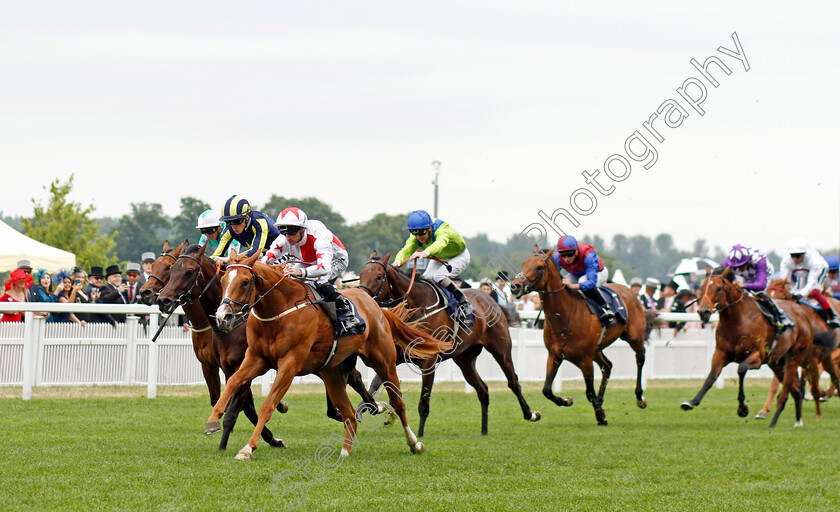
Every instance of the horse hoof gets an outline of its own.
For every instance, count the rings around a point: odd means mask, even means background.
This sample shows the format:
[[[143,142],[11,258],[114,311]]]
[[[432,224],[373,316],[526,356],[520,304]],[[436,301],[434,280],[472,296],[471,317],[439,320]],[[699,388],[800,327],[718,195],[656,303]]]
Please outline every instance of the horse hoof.
[[[251,461],[253,456],[251,452],[243,448],[243,449],[239,451],[235,457],[235,460],[242,460]]]
[[[737,412],[738,416],[743,418],[744,417],[748,416],[749,412],[749,408],[748,407],[744,405],[745,406],[739,406]]]
[[[755,415],[755,419],[766,419],[766,412],[762,411],[760,411]]]
[[[536,422],[540,420],[541,418],[541,413],[538,411],[532,411],[532,413],[531,417],[529,421],[534,422]]]
[[[383,402],[377,402],[377,414],[381,414],[387,411],[388,409],[388,405]]]
[[[636,401],[636,404],[638,408],[643,409],[647,407],[647,402],[645,398],[643,398]]]
[[[571,407],[574,403],[574,401],[572,397],[562,397],[562,399],[564,402],[563,406]]]
[[[221,427],[219,422],[210,422],[205,425],[204,434],[205,435],[211,435],[217,433],[221,430]]]
[[[288,446],[287,445],[283,440],[279,438],[274,438],[275,444],[271,446],[278,448],[285,448]]]
[[[280,401],[278,404],[277,409],[279,412],[284,414],[288,412],[289,408],[288,404],[284,401]]]
[[[686,401],[681,404],[682,411],[683,410],[692,410],[697,406],[690,401]]]
[[[803,421],[801,419],[797,421],[796,421],[794,425],[794,427],[803,427],[804,425]]]
[[[421,442],[418,441],[415,445],[411,446],[410,447],[410,451],[415,454],[422,454],[425,450],[425,445]]]
[[[604,419],[605,420],[598,421],[598,426],[608,426],[608,421]]]

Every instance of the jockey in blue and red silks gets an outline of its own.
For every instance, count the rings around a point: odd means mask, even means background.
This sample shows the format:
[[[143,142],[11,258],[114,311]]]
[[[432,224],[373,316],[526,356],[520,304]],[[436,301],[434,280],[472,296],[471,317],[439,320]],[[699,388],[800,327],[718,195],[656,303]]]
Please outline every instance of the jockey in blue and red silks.
[[[609,272],[593,247],[584,243],[578,243],[572,235],[565,235],[559,239],[553,259],[557,266],[566,270],[567,274],[563,280],[565,285],[572,289],[578,289],[601,307],[600,320],[608,320],[616,315],[609,307],[597,288],[607,282]]]
[[[721,266],[730,267],[735,281],[739,283],[743,289],[754,293],[756,297],[773,315],[777,334],[781,334],[785,330],[793,325],[787,316],[783,314],[776,304],[765,292],[768,283],[768,279],[773,273],[773,267],[764,253],[757,249],[737,244],[732,247]]]

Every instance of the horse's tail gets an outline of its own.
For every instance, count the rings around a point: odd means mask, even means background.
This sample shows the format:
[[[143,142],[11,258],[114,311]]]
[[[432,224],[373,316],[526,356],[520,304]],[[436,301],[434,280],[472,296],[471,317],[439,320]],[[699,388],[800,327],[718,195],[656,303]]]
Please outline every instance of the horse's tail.
[[[404,319],[410,314],[409,310],[397,308],[394,310],[381,310],[387,320],[391,328],[395,344],[404,351],[408,356],[422,360],[433,360],[439,353],[451,350],[452,343],[435,339],[428,334],[418,329],[407,324]]]
[[[647,342],[653,329],[657,323],[658,314],[654,311],[649,309],[644,310],[646,324],[644,341]]]

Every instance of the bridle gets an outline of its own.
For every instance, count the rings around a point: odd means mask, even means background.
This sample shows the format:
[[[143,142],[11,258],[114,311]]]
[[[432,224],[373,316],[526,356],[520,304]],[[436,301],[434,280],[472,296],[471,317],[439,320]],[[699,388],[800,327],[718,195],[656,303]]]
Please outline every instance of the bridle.
[[[239,307],[239,311],[234,311],[234,324],[242,318],[247,316],[256,305],[287,277],[284,273],[276,283],[268,288],[265,292],[260,294],[253,302],[242,302],[234,300],[229,297],[223,297],[220,305],[229,305],[234,304]],[[242,268],[247,270],[252,274],[249,280],[248,289],[245,296],[250,298],[256,290],[256,277],[261,280],[267,282],[263,277],[256,273],[254,267],[242,264],[229,264],[226,271],[232,268]]]
[[[514,280],[519,279],[526,285],[523,288],[523,293],[529,293],[532,291],[536,291],[541,294],[550,294],[557,293],[566,289],[566,284],[561,279],[562,286],[555,290],[534,290],[533,286],[544,279],[547,271],[547,267],[543,267],[533,279],[529,279],[523,272],[519,272],[514,278]],[[546,265],[553,264],[550,257],[547,259],[543,259]]]
[[[723,283],[723,290],[724,296],[727,296],[729,292],[729,283],[727,279],[718,275],[716,276],[712,276],[707,280],[705,288],[703,291],[703,295],[700,300],[701,304],[703,299],[708,300],[711,306],[710,314],[723,311],[733,306],[742,300],[746,294],[741,288],[740,290],[740,296],[734,302],[728,303],[721,308],[715,309],[718,301],[712,301],[711,297],[709,297],[708,292],[712,278],[719,278]]]
[[[187,303],[191,303],[201,298],[215,281],[218,275],[218,271],[215,271],[213,275],[204,286],[198,296],[193,297],[189,293],[195,288],[201,288],[200,280],[203,276],[204,270],[202,263],[198,258],[188,254],[180,254],[178,259],[184,258],[194,261],[198,266],[198,271],[196,274],[193,284],[176,299],[176,302],[182,305]]]
[[[166,286],[166,281],[155,274],[149,273],[149,278],[154,278],[158,280],[162,286]],[[177,258],[168,252],[163,252],[159,255],[159,259],[165,256],[169,257],[173,259],[173,262],[177,261]],[[159,295],[159,290],[158,293]]]
[[[390,308],[395,306],[407,299],[407,293],[400,298],[381,299],[379,296],[388,280],[388,267],[379,260],[372,259],[367,262],[369,264],[373,263],[382,267],[383,271],[382,279],[376,291],[371,290],[370,288],[360,283],[358,287],[367,291],[380,307],[385,307]]]

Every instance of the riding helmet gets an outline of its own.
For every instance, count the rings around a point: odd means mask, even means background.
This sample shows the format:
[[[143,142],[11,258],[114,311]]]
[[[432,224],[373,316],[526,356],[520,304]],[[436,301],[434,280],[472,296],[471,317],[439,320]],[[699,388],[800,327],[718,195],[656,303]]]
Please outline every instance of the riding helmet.
[[[241,219],[247,217],[252,210],[248,201],[240,196],[234,195],[227,200],[222,210],[222,214],[220,220],[226,222]]]
[[[304,211],[296,207],[286,207],[279,215],[274,225],[277,226],[293,226],[306,227],[308,219]]]
[[[423,229],[428,228],[432,226],[432,219],[428,212],[421,210],[417,210],[411,212],[408,216],[406,229],[410,230]]]
[[[566,251],[577,250],[578,248],[578,244],[576,240],[573,236],[569,235],[563,235],[558,241],[557,247],[560,252]]]

